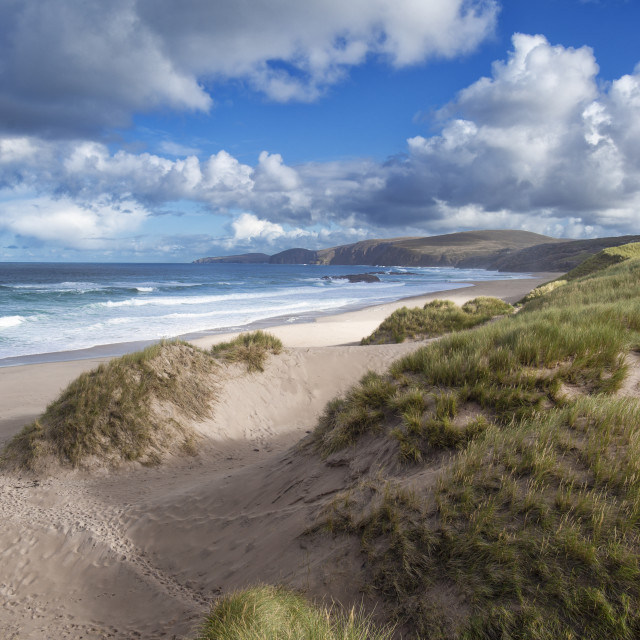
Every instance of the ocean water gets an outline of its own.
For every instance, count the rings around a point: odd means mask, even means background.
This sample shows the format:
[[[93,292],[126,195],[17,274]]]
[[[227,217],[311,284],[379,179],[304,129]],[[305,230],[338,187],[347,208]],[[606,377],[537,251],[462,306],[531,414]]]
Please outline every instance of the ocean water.
[[[0,263],[0,366],[28,362],[81,357],[78,353],[50,358],[46,355],[85,349],[101,345],[113,345],[106,353],[113,355],[127,351],[124,343],[139,343],[183,335],[226,332],[289,322],[303,322],[323,314],[336,313],[426,293],[463,287],[470,280],[485,280],[523,278],[527,274],[512,274],[470,269],[436,268],[384,268],[365,266],[195,264],[118,264]],[[350,283],[346,281],[323,280],[321,276],[380,271],[381,283]]]

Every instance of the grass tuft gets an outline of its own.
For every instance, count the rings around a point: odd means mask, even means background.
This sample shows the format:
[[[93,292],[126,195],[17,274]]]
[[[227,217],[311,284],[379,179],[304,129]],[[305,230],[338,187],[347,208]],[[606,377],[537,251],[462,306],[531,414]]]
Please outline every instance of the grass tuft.
[[[385,378],[373,372],[368,372],[361,380],[359,386],[351,389],[345,397],[334,400],[327,405],[312,436],[317,448],[325,457],[356,442],[360,436],[368,432],[376,431],[381,425],[385,416],[383,409],[390,400],[395,390],[394,386]]]
[[[252,332],[241,334],[234,340],[217,344],[210,348],[211,355],[229,362],[241,362],[245,363],[248,371],[263,371],[266,360],[269,353],[276,355],[282,351],[283,346],[281,340],[269,333],[260,330]]]
[[[196,639],[199,640],[391,640],[393,629],[377,627],[370,618],[352,609],[346,613],[334,608],[317,607],[310,604],[300,595],[282,587],[259,586],[237,592],[220,599],[207,617]]]

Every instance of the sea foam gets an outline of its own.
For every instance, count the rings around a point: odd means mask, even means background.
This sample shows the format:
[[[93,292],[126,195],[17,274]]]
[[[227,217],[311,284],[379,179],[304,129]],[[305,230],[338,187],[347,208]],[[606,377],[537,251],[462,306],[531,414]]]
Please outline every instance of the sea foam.
[[[24,322],[26,319],[22,316],[16,315],[11,316],[0,316],[0,329],[18,326]]]

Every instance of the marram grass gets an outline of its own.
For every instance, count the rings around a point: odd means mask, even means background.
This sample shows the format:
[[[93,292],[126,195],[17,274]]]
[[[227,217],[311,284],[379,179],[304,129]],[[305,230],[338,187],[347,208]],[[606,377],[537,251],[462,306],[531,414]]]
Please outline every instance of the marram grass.
[[[356,457],[362,437],[379,438],[381,450],[393,442],[405,473],[399,473],[397,463],[357,482],[329,503],[314,530],[358,536],[365,561],[370,595],[380,597],[406,632],[404,638],[561,640],[630,640],[640,637],[640,405],[638,397],[616,397],[629,372],[627,356],[640,349],[640,260],[631,259],[572,281],[529,302],[520,313],[474,329],[453,333],[397,361],[386,374],[372,375],[327,406],[312,439],[322,456],[344,448]]]
[[[62,464],[77,467],[94,460],[114,466],[127,461],[138,461],[148,464],[158,463],[164,453],[177,440],[184,451],[193,452],[195,435],[171,414],[176,413],[187,419],[203,418],[208,414],[214,391],[209,378],[217,365],[205,352],[185,342],[175,341],[158,343],[143,350],[114,359],[76,378],[36,421],[27,426],[7,444],[1,459],[4,463],[34,470],[42,459],[51,456],[59,460]],[[171,412],[156,410],[158,406],[173,408]]]
[[[211,347],[210,352],[213,356],[231,362],[243,362],[246,366],[248,371],[263,371],[265,362],[269,354],[279,354],[283,349],[282,343],[278,338],[267,332],[258,330],[253,332],[241,334],[232,341],[220,343]]]
[[[145,464],[158,464],[171,449],[190,454],[197,454],[197,435],[188,425],[188,421],[203,419],[211,413],[219,371],[218,358],[228,361],[244,361],[248,370],[261,370],[268,355],[282,350],[281,341],[266,332],[258,331],[241,335],[232,342],[216,346],[211,354],[183,341],[164,341],[137,352],[114,359],[75,379],[36,421],[28,425],[9,442],[0,456],[0,466],[37,471],[49,458],[70,467],[114,466],[133,461]]]
[[[282,587],[263,585],[236,592],[222,598],[213,607],[197,636],[197,640],[391,640],[392,629],[376,626],[370,618],[354,610],[344,612],[335,607],[329,609],[312,605],[303,596]]]

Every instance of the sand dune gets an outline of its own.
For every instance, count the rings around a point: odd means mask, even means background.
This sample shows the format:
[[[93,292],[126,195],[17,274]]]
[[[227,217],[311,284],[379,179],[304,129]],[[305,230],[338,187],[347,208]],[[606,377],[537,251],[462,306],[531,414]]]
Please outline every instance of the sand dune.
[[[3,596],[0,623],[10,638],[132,638],[137,631],[142,638],[178,637],[191,631],[216,593],[259,580],[288,583],[311,589],[309,573],[317,580],[317,567],[327,567],[327,558],[308,554],[297,540],[324,498],[343,486],[340,473],[328,479],[321,462],[285,450],[312,428],[325,403],[369,369],[384,370],[392,360],[416,345],[293,349],[270,359],[264,373],[248,375],[235,365],[220,388],[215,418],[194,425],[205,437],[202,456],[154,469],[131,469],[123,473],[93,477],[75,472],[41,479],[5,475],[1,478],[0,517],[3,521],[0,584]],[[316,585],[311,592],[321,595],[324,590]]]
[[[327,465],[294,445],[313,427],[326,402],[358,380],[369,369],[381,371],[416,344],[358,347],[337,345],[354,342],[375,328],[392,309],[392,304],[307,324],[281,327],[272,330],[285,341],[285,353],[270,359],[264,373],[246,374],[233,365],[222,382],[212,418],[193,425],[203,436],[201,456],[173,461],[158,468],[133,467],[116,474],[87,475],[70,471],[43,478],[8,474],[0,475],[0,634],[3,639],[188,638],[216,594],[259,581],[281,582],[302,588],[314,596],[349,601],[360,597],[353,590],[360,569],[347,541],[312,540],[303,535],[324,503],[347,484],[354,469],[345,464]],[[70,379],[97,362],[82,361],[0,369],[0,442],[16,432],[22,419],[36,417]],[[460,302],[480,294],[497,295],[499,283],[488,283],[446,295]],[[503,283],[504,298],[519,298],[541,279]]]

